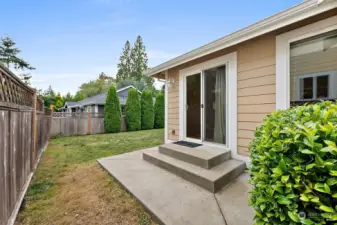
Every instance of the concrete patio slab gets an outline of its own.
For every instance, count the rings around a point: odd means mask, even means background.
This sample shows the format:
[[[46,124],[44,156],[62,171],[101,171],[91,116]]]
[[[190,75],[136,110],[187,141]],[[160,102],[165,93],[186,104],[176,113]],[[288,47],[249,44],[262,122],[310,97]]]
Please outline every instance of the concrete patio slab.
[[[219,225],[243,225],[252,224],[253,214],[247,203],[246,193],[249,187],[247,184],[247,175],[242,175],[215,195],[200,187],[153,165],[142,159],[142,153],[155,151],[159,148],[151,148],[130,153],[99,159],[98,163],[104,168],[130,192],[134,197],[138,199],[151,214],[161,223],[169,225],[206,225],[214,224]],[[240,195],[239,190],[242,191]]]

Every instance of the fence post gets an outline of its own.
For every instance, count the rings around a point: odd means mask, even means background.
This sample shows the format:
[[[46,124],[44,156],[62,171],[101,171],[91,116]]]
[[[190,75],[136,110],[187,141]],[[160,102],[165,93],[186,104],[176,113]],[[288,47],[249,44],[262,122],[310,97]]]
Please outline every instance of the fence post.
[[[36,147],[37,131],[37,125],[36,121],[37,117],[37,91],[38,90],[34,89],[34,101],[33,118],[33,152],[34,152],[33,156],[34,168],[36,165]]]
[[[88,117],[87,115],[88,125],[88,130],[87,134],[91,134],[91,114],[89,110],[88,113]]]

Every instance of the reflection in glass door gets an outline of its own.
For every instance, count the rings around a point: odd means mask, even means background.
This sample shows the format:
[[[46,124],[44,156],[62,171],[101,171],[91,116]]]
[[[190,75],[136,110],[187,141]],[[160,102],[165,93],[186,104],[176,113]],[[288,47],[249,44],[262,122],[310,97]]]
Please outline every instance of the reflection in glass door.
[[[197,139],[201,139],[201,112],[200,108],[201,98],[201,74],[199,73],[200,74],[191,75],[186,77],[186,137],[189,138]]]
[[[221,144],[227,144],[226,141],[227,137],[226,130],[226,112],[227,106],[226,83],[226,66],[222,66],[220,67],[214,68],[203,71],[204,79],[204,94],[203,98],[204,102],[204,111],[203,138],[204,141],[216,143]]]

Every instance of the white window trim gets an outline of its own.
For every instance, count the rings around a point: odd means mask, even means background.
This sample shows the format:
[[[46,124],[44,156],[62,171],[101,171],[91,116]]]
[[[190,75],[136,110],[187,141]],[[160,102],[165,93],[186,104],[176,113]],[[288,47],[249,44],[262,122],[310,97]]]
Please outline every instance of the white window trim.
[[[290,107],[290,48],[290,43],[324,33],[332,31],[337,29],[337,16],[334,16],[317,22],[294,30],[280,35],[276,37],[276,109],[286,109]]]
[[[225,145],[220,146],[225,149],[230,149],[232,158],[244,161],[249,163],[249,157],[243,156],[238,154],[237,149],[237,52],[234,52],[202,63],[180,70],[179,73],[179,138],[181,141],[184,137],[184,77],[193,74],[201,73],[205,70],[227,64],[228,68],[228,75],[227,79],[228,85],[228,134],[228,140],[227,147],[223,146]],[[207,145],[207,142],[202,142]],[[217,147],[220,147],[218,144]]]
[[[335,74],[335,71],[329,71],[327,72],[322,72],[309,74],[301,75],[295,77],[294,85],[295,95],[295,101],[307,101],[316,100],[329,99],[334,98],[333,93],[333,84],[332,75]],[[301,99],[300,80],[304,78],[313,78],[313,98],[309,99]],[[326,98],[317,98],[317,77],[321,77],[324,76],[328,76],[328,97]]]

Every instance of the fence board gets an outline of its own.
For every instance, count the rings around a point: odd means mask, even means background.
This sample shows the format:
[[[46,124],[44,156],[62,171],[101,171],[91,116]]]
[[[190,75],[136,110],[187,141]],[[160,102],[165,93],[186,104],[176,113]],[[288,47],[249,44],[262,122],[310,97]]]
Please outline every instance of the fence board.
[[[62,136],[70,136],[92,134],[99,134],[105,132],[104,125],[104,115],[99,113],[91,113],[89,117],[87,112],[75,113],[66,113],[62,112],[60,113],[54,113],[50,123],[51,123],[50,135],[51,137]],[[126,120],[124,114],[122,117],[121,132],[126,131]],[[90,129],[88,128],[90,124]]]
[[[46,111],[46,117],[42,110],[36,116],[33,106],[36,105],[39,110],[43,109],[43,101],[37,97],[34,103],[34,90],[27,86],[11,72],[0,64],[0,225],[4,225],[13,224],[19,209],[21,203],[33,173],[37,165],[37,161],[33,159],[34,151],[34,139],[36,139],[37,149],[37,158],[39,157],[48,141],[51,122],[50,112]],[[34,137],[34,126],[35,122],[38,134]]]

